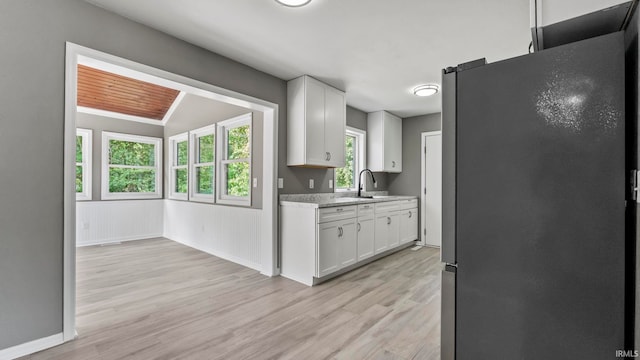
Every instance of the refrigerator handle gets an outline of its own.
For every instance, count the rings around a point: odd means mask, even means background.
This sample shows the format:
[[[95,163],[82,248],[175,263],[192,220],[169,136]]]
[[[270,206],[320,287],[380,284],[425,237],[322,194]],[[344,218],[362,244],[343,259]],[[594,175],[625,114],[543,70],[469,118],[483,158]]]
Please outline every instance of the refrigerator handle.
[[[456,321],[456,277],[457,268],[447,265],[442,269],[441,290],[441,360],[455,360],[455,347],[456,341],[455,337]]]
[[[457,83],[457,73],[454,68],[448,68],[443,70],[442,83],[442,114],[441,118],[442,140],[442,236],[441,261],[450,264],[456,264],[456,148],[456,126],[457,91],[456,87]]]

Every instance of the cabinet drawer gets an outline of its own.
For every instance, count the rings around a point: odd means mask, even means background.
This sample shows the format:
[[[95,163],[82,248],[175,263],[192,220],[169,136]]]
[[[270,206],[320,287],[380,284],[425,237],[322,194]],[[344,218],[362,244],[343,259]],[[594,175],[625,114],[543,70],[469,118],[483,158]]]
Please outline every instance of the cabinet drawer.
[[[358,205],[358,216],[361,217],[366,216],[370,216],[374,215],[375,204],[362,204]]]
[[[404,210],[406,210],[419,207],[418,206],[418,200],[416,199],[410,199],[412,200],[408,200],[402,201],[401,209]]]
[[[350,206],[343,206],[322,208],[318,210],[318,223],[322,223],[330,221],[338,220],[356,217],[357,208],[354,204]]]
[[[379,214],[385,212],[401,210],[401,207],[402,201],[391,201],[387,202],[375,203],[375,212]]]

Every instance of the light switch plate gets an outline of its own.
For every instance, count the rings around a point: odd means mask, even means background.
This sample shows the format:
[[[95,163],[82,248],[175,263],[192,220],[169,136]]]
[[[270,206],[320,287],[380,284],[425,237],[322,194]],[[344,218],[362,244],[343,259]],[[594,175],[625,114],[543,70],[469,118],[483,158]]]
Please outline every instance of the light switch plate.
[[[333,180],[330,179],[329,182],[329,188],[332,189],[333,187]]]
[[[257,188],[258,184],[258,180],[257,178],[253,178],[253,188]]]
[[[309,179],[309,189],[314,189],[314,179]]]
[[[284,183],[283,178],[278,178],[278,188],[281,189],[284,187]]]

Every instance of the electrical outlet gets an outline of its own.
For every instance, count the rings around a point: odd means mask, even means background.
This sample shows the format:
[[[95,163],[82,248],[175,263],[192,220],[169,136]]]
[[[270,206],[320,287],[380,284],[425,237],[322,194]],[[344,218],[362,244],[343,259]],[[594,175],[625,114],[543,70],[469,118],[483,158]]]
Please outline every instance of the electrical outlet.
[[[314,179],[309,179],[309,189],[314,189]]]
[[[276,186],[280,189],[282,189],[284,186],[284,179],[282,178],[278,178],[278,186]]]
[[[258,186],[258,178],[253,178],[253,188],[257,188]]]
[[[333,187],[333,180],[330,179],[329,182],[329,188],[332,189]]]

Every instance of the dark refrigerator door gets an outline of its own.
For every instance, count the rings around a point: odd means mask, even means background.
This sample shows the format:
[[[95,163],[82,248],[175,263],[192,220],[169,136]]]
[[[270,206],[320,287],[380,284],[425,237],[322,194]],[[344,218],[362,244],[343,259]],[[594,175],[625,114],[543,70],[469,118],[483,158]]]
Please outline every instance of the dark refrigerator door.
[[[457,216],[456,355],[458,360],[507,359],[614,359],[616,349],[624,349],[625,263],[625,193],[624,56],[622,33],[616,33],[457,73]]]

